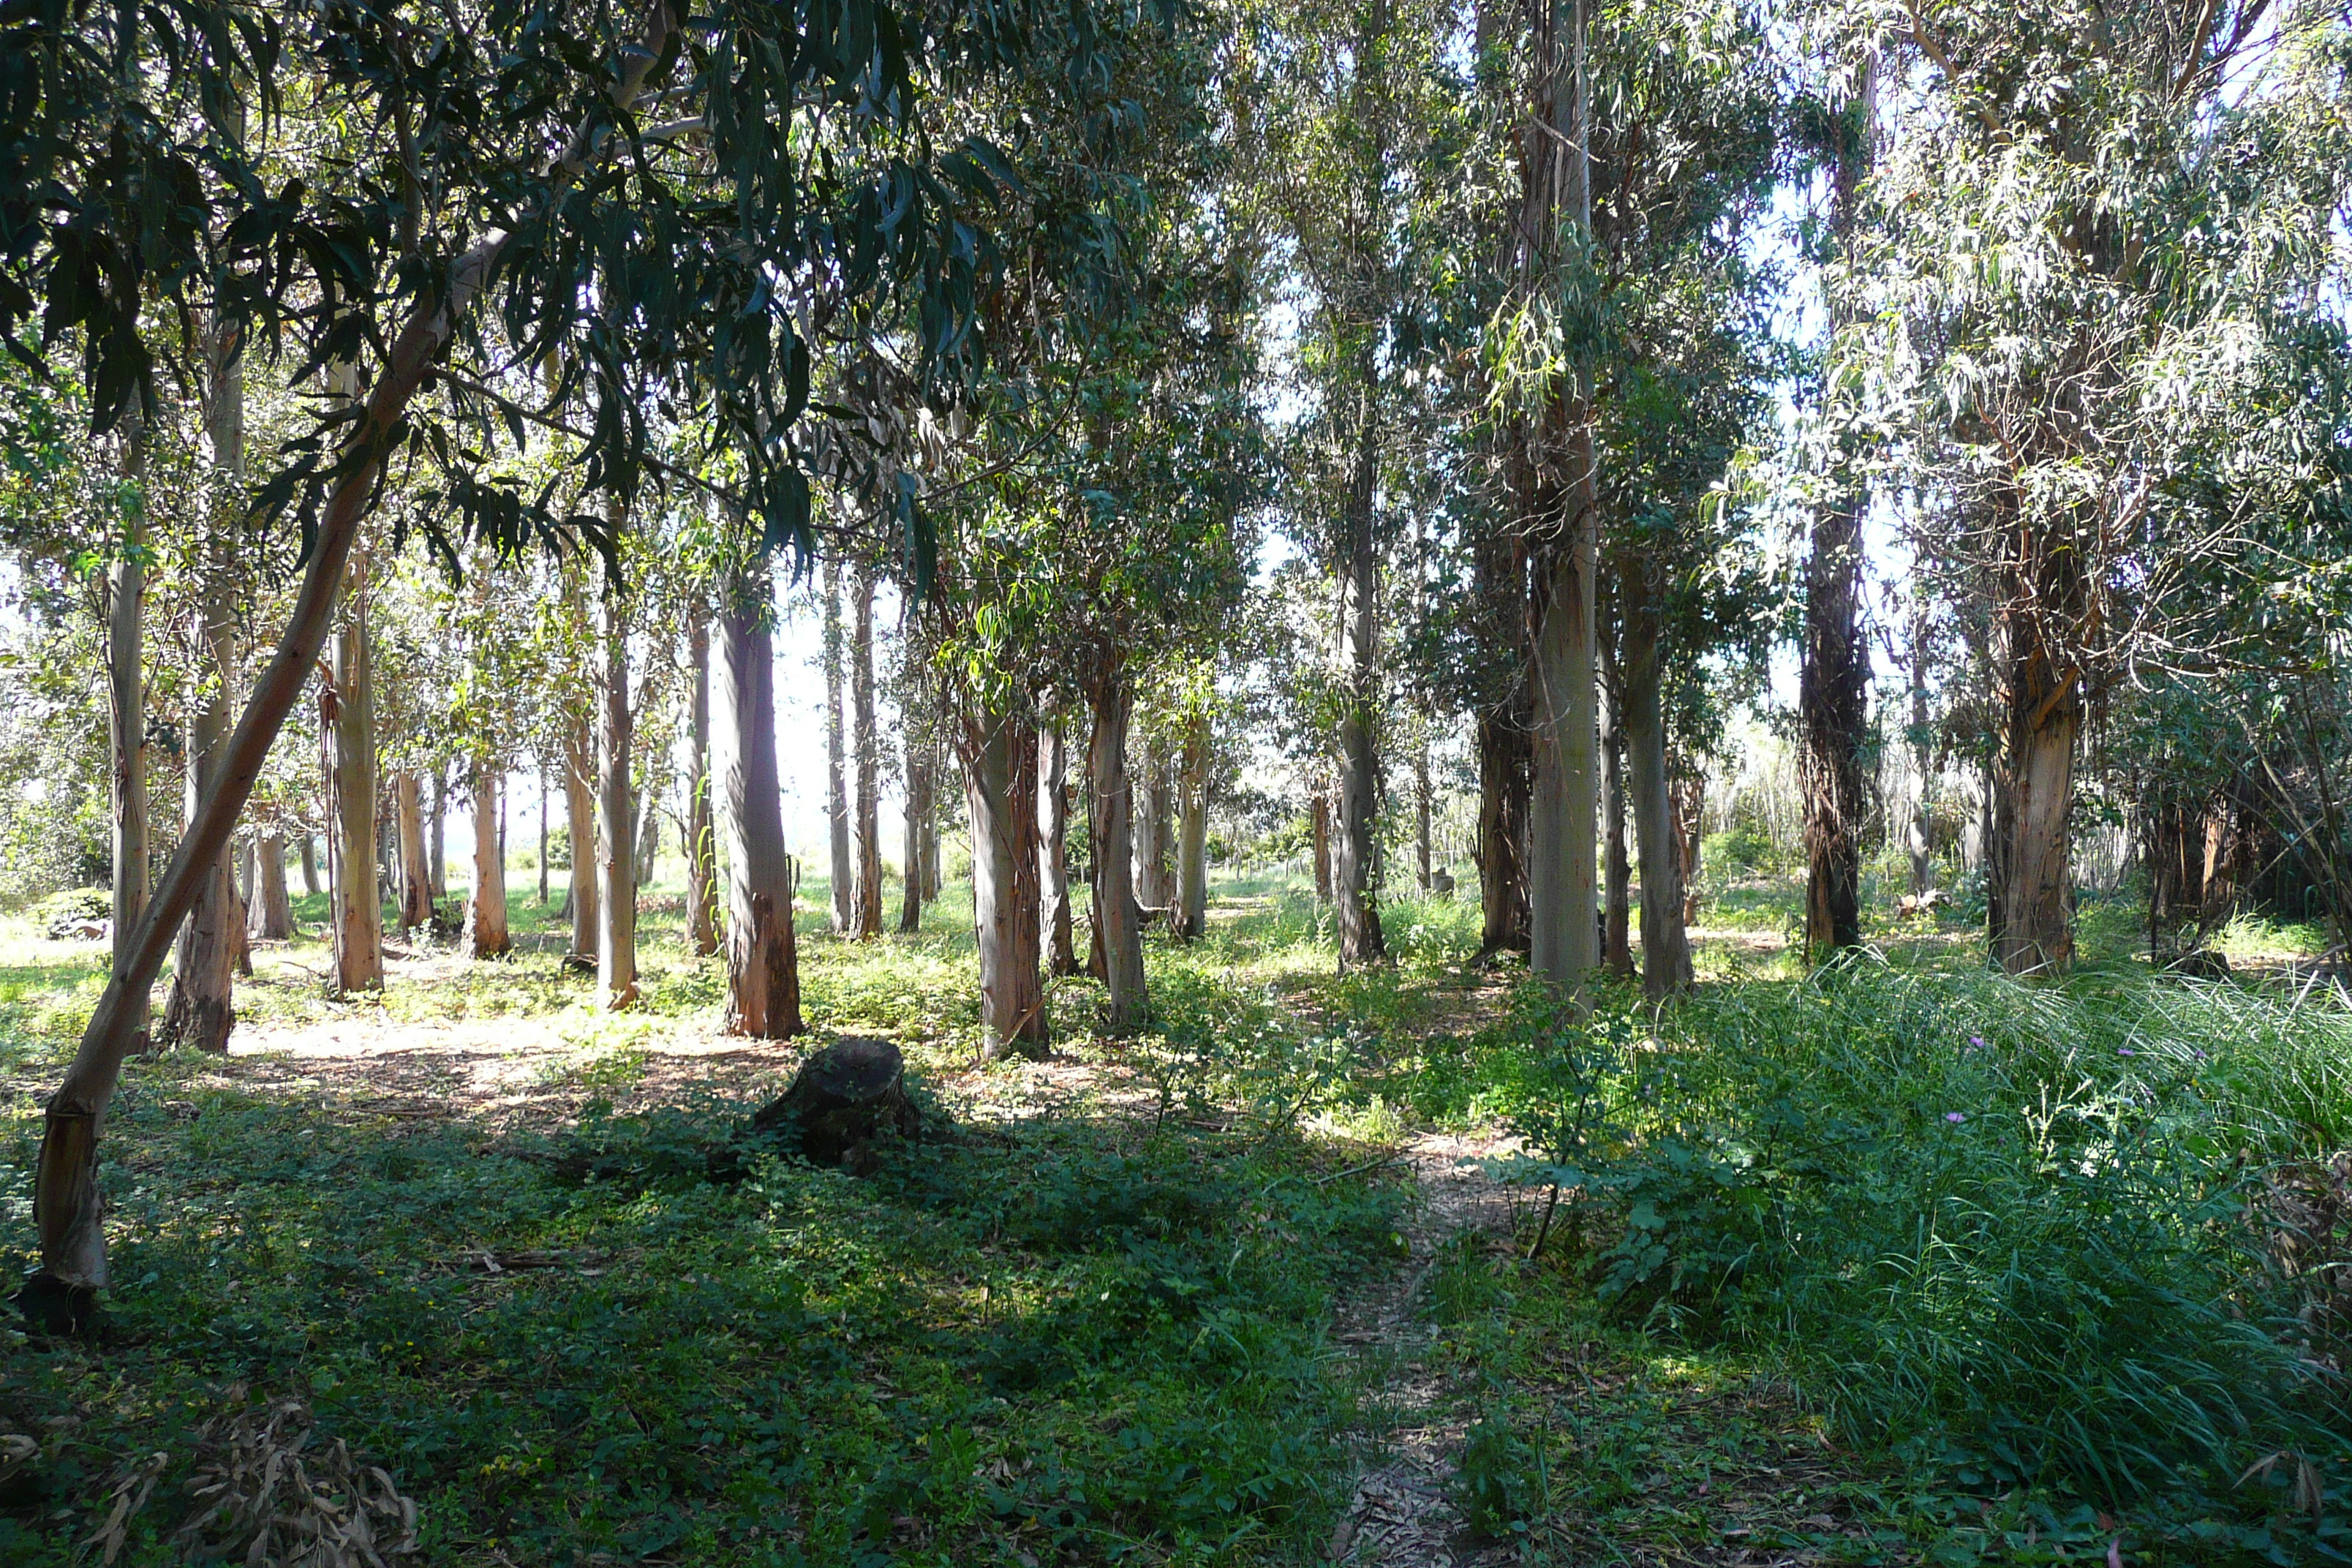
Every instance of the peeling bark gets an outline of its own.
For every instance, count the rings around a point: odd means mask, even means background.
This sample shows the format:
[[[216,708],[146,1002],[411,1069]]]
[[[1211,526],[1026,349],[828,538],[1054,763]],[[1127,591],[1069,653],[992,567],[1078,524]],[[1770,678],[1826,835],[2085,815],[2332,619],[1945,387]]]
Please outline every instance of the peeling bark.
[[[772,684],[773,657],[765,580],[761,579],[736,593],[719,616],[719,714],[714,737],[716,830],[725,839],[729,913],[725,934],[729,985],[727,1032],[756,1038],[786,1039],[805,1032],[800,1005],[790,858],[785,852],[778,776]]]
[[[1036,788],[1036,738],[1034,726],[1016,715],[1001,711],[965,716],[960,729],[973,849],[974,921],[980,960],[984,1059],[1042,1054],[1050,1037],[1040,965],[1041,900]]]

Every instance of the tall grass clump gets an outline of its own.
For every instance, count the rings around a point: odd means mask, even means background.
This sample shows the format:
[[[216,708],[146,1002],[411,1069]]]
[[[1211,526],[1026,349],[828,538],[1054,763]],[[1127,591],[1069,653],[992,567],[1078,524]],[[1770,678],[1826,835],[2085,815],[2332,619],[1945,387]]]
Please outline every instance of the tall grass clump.
[[[1899,1443],[1987,1483],[2050,1485],[2110,1506],[2232,1496],[2259,1514],[2296,1493],[2312,1512],[2347,1455],[2338,1370],[2307,1300],[2315,1276],[2282,1267],[2283,1192],[2352,1135],[2352,1019],[2233,989],[2094,976],[2066,987],[2024,987],[1997,976],[1905,974],[1862,963],[1801,983],[1712,990],[1656,1016],[1629,1010],[1562,1029],[1515,1067],[1514,1118],[1542,1152],[1522,1172],[1606,1209],[1589,1261],[1601,1297],[1624,1316],[1767,1351],[1849,1438]]]

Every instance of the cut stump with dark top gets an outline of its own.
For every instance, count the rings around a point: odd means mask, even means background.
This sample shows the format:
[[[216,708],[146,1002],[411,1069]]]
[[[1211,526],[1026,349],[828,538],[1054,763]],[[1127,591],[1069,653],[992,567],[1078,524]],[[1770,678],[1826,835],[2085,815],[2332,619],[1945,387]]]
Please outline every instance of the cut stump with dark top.
[[[895,1139],[913,1140],[922,1132],[922,1112],[906,1092],[903,1057],[895,1043],[879,1038],[852,1037],[836,1041],[808,1058],[784,1093],[755,1114],[752,1125],[757,1131],[797,1132],[803,1155],[813,1163],[863,1171],[872,1166],[871,1145]]]

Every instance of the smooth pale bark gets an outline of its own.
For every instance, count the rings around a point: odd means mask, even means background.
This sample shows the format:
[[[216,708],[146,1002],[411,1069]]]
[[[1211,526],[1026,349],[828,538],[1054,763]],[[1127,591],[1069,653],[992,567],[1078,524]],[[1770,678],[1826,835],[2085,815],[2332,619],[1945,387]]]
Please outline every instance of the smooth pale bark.
[[[845,767],[844,630],[842,626],[839,563],[828,560],[823,569],[823,659],[826,689],[827,802],[832,924],[835,934],[846,934],[854,929],[854,874],[851,849],[850,816]]]
[[[1150,1014],[1143,962],[1139,910],[1132,881],[1132,791],[1125,757],[1132,697],[1124,669],[1115,668],[1097,679],[1091,696],[1094,724],[1088,763],[1094,815],[1092,825],[1092,910],[1096,942],[1108,995],[1107,1026],[1114,1038],[1133,1036],[1146,1027]]]
[[[685,827],[688,881],[688,939],[697,955],[712,956],[719,951],[715,834],[712,817],[709,626],[700,605],[689,612],[688,644],[692,678],[690,700],[687,818]],[[769,728],[772,731],[772,698]]]
[[[338,990],[345,993],[383,988],[382,907],[379,900],[373,678],[368,611],[369,563],[364,552],[354,552],[343,578],[341,612],[333,637],[331,666],[335,703],[331,736],[331,801],[330,865],[332,896],[331,922]]]
[[[1068,747],[1059,721],[1040,731],[1040,797],[1042,874],[1042,934],[1049,973],[1057,977],[1079,973],[1074,942],[1074,926],[1067,849],[1067,831],[1070,815],[1068,791]]]
[[[241,960],[249,974],[244,924],[228,853],[225,848],[212,875],[204,878],[179,939],[175,971],[159,1037],[166,1047],[225,1054],[234,1027],[233,979]],[[236,658],[236,627],[224,542],[208,536],[202,605],[206,696],[189,716],[184,762],[186,817],[193,821],[215,779],[232,724],[231,709]],[[209,348],[209,383],[205,421],[214,463],[232,484],[242,484],[244,436],[242,373],[233,342],[226,331],[215,331]]]
[[[538,769],[539,807],[537,817],[538,840],[537,850],[538,904],[542,910],[547,905],[549,891],[549,849],[548,792],[546,773],[543,764]]]
[[[924,826],[933,808],[934,782],[929,747],[917,738],[913,726],[908,726],[905,745],[906,795],[902,839],[902,900],[898,929],[903,933],[919,932],[924,900],[922,862],[924,848]]]
[[[286,874],[286,849],[282,830],[273,822],[264,826],[259,833],[254,892],[248,902],[248,937],[253,940],[288,941],[294,935],[294,921]]]
[[[422,781],[414,771],[402,770],[394,776],[398,837],[398,881],[394,903],[403,931],[429,927],[434,911],[429,858],[424,826]]]
[[[594,749],[587,719],[576,719],[565,740],[565,800],[571,847],[570,882],[567,900],[571,920],[571,936],[567,962],[577,968],[594,970],[600,929],[598,888],[599,833],[596,817]]]
[[[472,769],[473,884],[467,908],[463,937],[466,953],[476,960],[505,956],[511,949],[502,840],[499,823],[500,770],[489,756],[476,756]]]
[[[635,942],[636,866],[633,834],[636,825],[630,770],[634,730],[626,619],[617,595],[608,590],[600,602],[599,639],[603,647],[602,719],[598,735],[598,794],[597,1005],[608,1010],[626,1009],[638,1000]],[[616,508],[614,521],[616,534],[626,521]]]
[[[1580,366],[1562,374],[1527,435],[1531,448],[1519,466],[1522,512],[1546,542],[1534,574],[1532,689],[1535,720],[1529,832],[1530,971],[1561,988],[1578,989],[1601,958],[1596,900],[1598,791],[1595,641],[1598,564],[1597,473],[1589,379]],[[1522,141],[1529,271],[1573,290],[1574,253],[1591,240],[1586,14],[1583,0],[1553,0],[1542,48],[1549,68],[1538,72],[1529,132]]]
[[[1166,760],[1157,744],[1148,742],[1139,748],[1140,755],[1130,773],[1135,805],[1132,816],[1136,897],[1143,908],[1166,910],[1173,902],[1174,894],[1170,865],[1170,794]]]
[[[232,920],[233,962],[236,977],[249,979],[254,973],[251,953],[250,912],[254,900],[256,876],[256,846],[252,837],[248,837],[239,841],[237,849],[236,900]]]
[[[1001,711],[965,716],[961,726],[961,742],[972,844],[974,920],[980,962],[984,1059],[1043,1053],[1050,1037],[1040,964],[1040,872],[1036,801],[1037,744],[1034,726],[1016,715]]]
[[[429,906],[436,906],[447,897],[446,842],[446,826],[448,805],[448,784],[446,765],[437,762],[433,769],[427,824],[427,872]]]
[[[1177,932],[1184,941],[1196,941],[1204,934],[1207,895],[1206,828],[1212,750],[1209,715],[1203,710],[1188,715],[1179,769]]]
[[[1691,955],[1684,919],[1681,841],[1669,782],[1662,695],[1661,641],[1654,595],[1640,560],[1628,560],[1619,574],[1623,612],[1622,668],[1627,782],[1640,865],[1642,967],[1645,996],[1654,1001],[1687,989],[1692,980]]]
[[[122,463],[127,496],[123,547],[106,579],[106,603],[112,861],[112,955],[114,971],[121,972],[131,957],[132,941],[149,900],[150,816],[147,782],[143,667],[143,609],[146,590],[144,497],[147,438],[143,417],[134,409],[123,421]],[[144,1048],[149,1019],[149,1003],[142,991],[129,1026],[138,1037],[135,1048]]]
[[[773,653],[765,614],[765,584],[737,593],[719,615],[719,709],[714,738],[716,834],[724,839],[729,911],[724,938],[729,984],[727,1032],[756,1038],[786,1039],[805,1032],[800,1005],[792,879],[782,824],[772,686]]]
[[[1385,940],[1379,913],[1376,845],[1380,788],[1376,742],[1379,705],[1378,562],[1373,544],[1377,422],[1372,416],[1374,364],[1368,350],[1358,373],[1362,378],[1357,450],[1342,518],[1340,601],[1340,715],[1333,744],[1338,784],[1337,819],[1331,839],[1331,870],[1339,963],[1342,972],[1385,958]]]
[[[942,889],[941,846],[938,814],[936,810],[925,819],[923,826],[924,850],[922,876],[926,900],[937,902]],[[933,767],[935,780],[939,770],[938,754],[935,749]]]
[[[314,897],[320,893],[316,835],[306,829],[299,836],[299,858],[306,896]]]
[[[1606,638],[1602,644],[1604,694],[1609,695],[1601,739],[1602,772],[1601,811],[1604,835],[1602,963],[1609,973],[1623,980],[1635,974],[1630,938],[1631,868],[1628,852],[1624,775],[1625,740],[1622,684],[1615,669],[1614,651]]]
[[[852,914],[854,935],[860,941],[877,940],[882,932],[882,858],[879,830],[879,747],[876,726],[873,616],[876,584],[872,564],[861,559],[853,571],[854,618],[850,655],[854,731],[852,735],[856,788],[853,841],[855,891]]]

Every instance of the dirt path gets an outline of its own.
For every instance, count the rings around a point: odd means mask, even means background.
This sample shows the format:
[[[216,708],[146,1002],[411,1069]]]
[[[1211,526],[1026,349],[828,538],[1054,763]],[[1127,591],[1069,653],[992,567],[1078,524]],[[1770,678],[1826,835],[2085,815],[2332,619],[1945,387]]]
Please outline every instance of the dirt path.
[[[1467,1424],[1454,1384],[1428,1364],[1435,1336],[1423,1311],[1426,1280],[1446,1245],[1465,1230],[1507,1237],[1512,1225],[1508,1194],[1487,1176],[1480,1162],[1506,1150],[1506,1140],[1431,1133],[1419,1136],[1408,1146],[1421,1199],[1408,1223],[1411,1265],[1341,1308],[1334,1336],[1366,1362],[1387,1364],[1389,1380],[1376,1398],[1386,1426],[1383,1461],[1360,1475],[1326,1551],[1330,1562],[1386,1568],[1450,1568],[1508,1561],[1510,1547],[1477,1548],[1465,1539],[1462,1519],[1445,1494]]]

